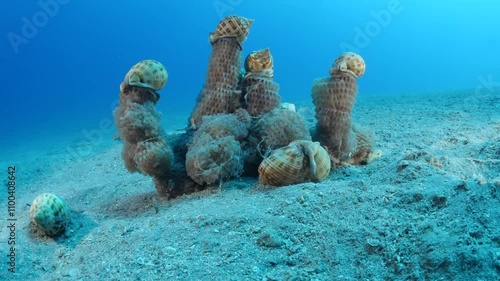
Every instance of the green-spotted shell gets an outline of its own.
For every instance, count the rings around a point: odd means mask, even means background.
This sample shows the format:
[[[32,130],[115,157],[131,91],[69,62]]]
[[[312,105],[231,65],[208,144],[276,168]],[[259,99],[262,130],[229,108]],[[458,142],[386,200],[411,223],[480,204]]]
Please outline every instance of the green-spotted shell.
[[[159,62],[155,60],[143,60],[132,67],[129,71],[125,77],[124,81],[124,85],[128,85],[149,88],[158,91],[164,87],[167,82],[168,78],[168,74],[164,66]]]
[[[44,193],[35,198],[31,205],[30,212],[30,219],[35,226],[49,236],[55,236],[62,233],[69,222],[70,214],[69,208],[61,198],[55,195],[48,193]]]

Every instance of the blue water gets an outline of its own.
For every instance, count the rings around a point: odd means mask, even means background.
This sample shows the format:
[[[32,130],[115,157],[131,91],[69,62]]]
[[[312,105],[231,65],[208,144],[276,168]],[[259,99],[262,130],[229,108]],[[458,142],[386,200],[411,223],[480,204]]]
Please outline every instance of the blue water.
[[[256,20],[244,45],[244,57],[251,51],[269,47],[275,61],[275,79],[280,85],[280,91],[283,101],[309,101],[312,81],[316,78],[327,76],[329,67],[338,55],[347,50],[359,52],[366,61],[367,71],[359,81],[361,95],[388,94],[402,92],[418,92],[445,89],[474,88],[485,79],[500,82],[500,17],[500,2],[493,0],[474,1],[470,0],[446,1],[424,0],[308,1],[231,0],[179,1],[152,0],[148,1],[43,0],[39,1],[5,1],[0,12],[0,61],[3,81],[0,106],[1,114],[0,125],[2,142],[16,143],[23,140],[59,136],[64,137],[67,133],[98,128],[101,121],[112,120],[112,111],[116,105],[120,83],[130,67],[142,59],[157,59],[165,65],[169,73],[168,85],[159,93],[163,96],[157,106],[167,120],[170,115],[190,112],[204,81],[211,47],[208,41],[208,33],[214,30],[219,20],[226,15],[236,14]]]

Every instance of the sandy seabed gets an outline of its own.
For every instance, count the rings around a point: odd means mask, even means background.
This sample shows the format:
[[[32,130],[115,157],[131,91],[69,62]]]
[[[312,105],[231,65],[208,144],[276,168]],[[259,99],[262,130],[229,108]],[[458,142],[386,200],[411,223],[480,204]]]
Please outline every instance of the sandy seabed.
[[[14,152],[0,163],[3,169],[10,165],[18,166],[16,197],[16,274],[8,273],[9,229],[3,226],[0,231],[1,247],[0,280],[346,280],[500,280],[500,90],[478,92],[474,90],[358,97],[354,112],[355,122],[374,131],[378,148],[384,155],[365,166],[347,166],[335,170],[322,183],[308,183],[267,190],[256,188],[254,178],[235,179],[213,189],[168,200],[158,197],[151,178],[126,172],[120,156],[122,143],[111,140],[97,143],[96,153],[68,162],[68,151],[82,144],[81,140],[44,150]],[[46,191],[63,197],[71,208],[72,223],[63,236],[54,239],[36,234],[29,223],[29,205],[36,196]],[[310,102],[296,105],[311,127],[314,123],[314,110]],[[2,225],[7,223],[7,181],[3,180],[5,188],[0,200]],[[185,122],[186,116],[174,117],[164,113],[165,122]]]

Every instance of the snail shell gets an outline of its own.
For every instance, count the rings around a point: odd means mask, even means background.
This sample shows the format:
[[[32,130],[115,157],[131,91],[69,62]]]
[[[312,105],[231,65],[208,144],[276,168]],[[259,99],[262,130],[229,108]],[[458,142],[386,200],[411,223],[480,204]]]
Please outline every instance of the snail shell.
[[[30,219],[35,226],[49,236],[55,236],[63,232],[69,220],[70,214],[69,209],[63,200],[57,196],[49,193],[45,193],[36,197],[31,205],[30,212]]]
[[[349,72],[353,74],[358,78],[362,76],[366,70],[366,66],[364,61],[362,57],[358,54],[351,52],[347,52],[340,55],[334,62],[332,67],[329,72],[332,76],[337,70]]]
[[[167,82],[168,78],[168,74],[164,66],[159,62],[155,60],[143,60],[132,67],[126,75],[124,80],[120,88],[121,92],[126,85],[136,86],[153,89],[153,90],[158,91],[164,87]]]
[[[254,21],[253,19],[248,19],[244,17],[234,15],[230,15],[221,20],[216,28],[215,32],[209,34],[209,36],[211,45],[219,38],[224,37],[237,37],[239,44],[243,43],[246,39],[249,32],[250,28]]]
[[[319,146],[317,151],[315,155],[314,156],[314,160],[316,164],[316,170],[312,176],[310,176],[311,180],[314,181],[321,181],[328,177],[330,173],[331,169],[331,160],[330,156],[326,150],[323,146]]]
[[[271,54],[269,48],[265,49],[251,52],[245,60],[245,69],[247,73],[262,73],[271,78],[273,78],[273,72],[274,68],[273,63],[273,59]]]
[[[279,106],[280,108],[295,112],[296,112],[296,108],[295,104],[289,103],[281,103]]]
[[[331,168],[331,162],[330,157],[327,151],[321,146],[319,142],[315,142],[304,140],[296,140],[289,145],[298,145],[303,147],[303,150],[308,160],[309,165],[308,170],[308,178],[312,181],[320,181],[324,179],[329,175]]]
[[[308,175],[308,161],[305,157],[302,145],[291,144],[290,145],[274,150],[269,156],[262,161],[258,169],[259,173],[259,183],[264,185],[283,186],[300,183],[305,181]]]

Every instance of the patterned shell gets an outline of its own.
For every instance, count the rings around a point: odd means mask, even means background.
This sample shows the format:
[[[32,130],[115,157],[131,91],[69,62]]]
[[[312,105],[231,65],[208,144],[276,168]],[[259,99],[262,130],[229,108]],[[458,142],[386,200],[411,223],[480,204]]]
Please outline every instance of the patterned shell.
[[[63,200],[57,196],[49,193],[45,193],[36,197],[33,202],[30,209],[30,219],[35,226],[49,236],[55,236],[64,231],[65,227],[69,220],[70,213],[68,208]]]
[[[229,15],[220,21],[214,33],[210,33],[210,41],[213,45],[218,38],[225,37],[236,37],[241,45],[245,41],[249,32],[250,28],[254,21],[253,19],[248,19],[244,17],[233,15]]]
[[[258,169],[259,173],[259,183],[264,185],[283,186],[305,182],[308,171],[307,165],[302,146],[298,145],[291,145],[293,144],[274,150],[269,156],[262,161]]]
[[[271,79],[273,76],[273,72],[274,68],[273,63],[273,59],[271,54],[269,48],[265,49],[251,52],[247,57],[245,61],[245,69],[247,73],[251,72],[252,73],[260,73],[265,72]]]
[[[132,67],[127,74],[121,86],[121,91],[123,91],[123,87],[126,85],[136,86],[141,87],[153,89],[157,91],[163,88],[167,82],[168,78],[168,74],[164,66],[159,62],[155,60],[143,60]]]
[[[279,106],[280,108],[288,110],[295,112],[296,112],[296,108],[295,104],[289,103],[281,103]]]
[[[346,52],[338,57],[333,64],[333,65],[329,72],[331,76],[338,70],[349,72],[353,74],[358,78],[364,74],[366,67],[365,63],[362,57],[356,53],[350,52]]]
[[[292,142],[292,144],[297,143],[302,145],[304,149],[305,154],[309,159],[309,179],[313,181],[320,181],[324,179],[329,175],[331,168],[331,162],[330,157],[327,151],[321,146],[319,142],[314,142],[302,140]]]

